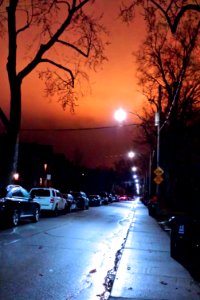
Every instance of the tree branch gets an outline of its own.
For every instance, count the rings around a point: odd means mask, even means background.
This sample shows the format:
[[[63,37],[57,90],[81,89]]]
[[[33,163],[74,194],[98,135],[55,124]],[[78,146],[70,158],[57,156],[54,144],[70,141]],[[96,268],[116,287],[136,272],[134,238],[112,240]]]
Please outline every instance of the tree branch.
[[[70,74],[70,76],[72,80],[72,85],[74,88],[74,80],[75,78],[73,72],[72,73],[71,69],[67,68],[62,65],[55,62],[49,59],[44,58],[40,60],[41,63],[44,62],[48,63],[60,69],[65,71]]]
[[[175,19],[173,25],[172,22],[170,27],[173,34],[174,32],[175,34],[178,25],[182,16],[183,16],[186,11],[193,10],[199,12],[200,12],[200,5],[190,4],[183,6],[178,13]]]
[[[58,38],[57,42],[69,47],[75,50],[85,57],[89,57],[90,49],[90,47],[88,47],[88,49],[87,53],[83,52],[81,49],[70,43],[66,42],[62,40],[59,40]]]
[[[29,19],[29,15],[28,11],[25,11],[25,12],[27,16],[27,20],[26,25],[25,25],[17,30],[16,33],[17,36],[20,32],[24,31],[30,27],[31,21]]]
[[[45,53],[56,43],[58,39],[69,25],[75,13],[79,10],[86,4],[91,0],[85,0],[81,2],[76,6],[76,0],[73,0],[72,8],[70,9],[68,14],[65,20],[57,30],[53,36],[44,44],[41,44],[41,45],[38,51],[35,56],[32,60],[23,70],[19,72],[18,77],[20,77],[21,80],[31,72],[41,61],[44,54]]]
[[[171,2],[169,7],[168,8],[166,12],[156,1],[152,0],[150,0],[164,15],[167,21],[172,33],[175,33],[178,25],[181,19],[185,12],[191,10],[195,11],[200,12],[200,5],[196,4],[189,4],[182,6],[175,18],[173,23],[172,23],[170,18],[167,12],[168,11],[170,6],[171,6],[172,2]]]

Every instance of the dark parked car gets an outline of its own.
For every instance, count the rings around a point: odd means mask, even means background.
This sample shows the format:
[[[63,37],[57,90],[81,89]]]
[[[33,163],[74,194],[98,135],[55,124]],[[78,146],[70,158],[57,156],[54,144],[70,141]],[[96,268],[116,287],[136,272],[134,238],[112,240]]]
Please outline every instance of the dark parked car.
[[[0,219],[3,220],[3,223],[8,223],[12,225],[13,226],[17,226],[19,223],[21,219],[30,218],[33,222],[37,222],[39,220],[40,210],[40,205],[32,200],[27,190],[22,187],[18,185],[9,185],[5,187],[0,187]]]
[[[62,195],[66,201],[65,211],[69,213],[70,212],[76,209],[77,207],[76,202],[73,196],[71,195],[73,194],[68,193],[66,194],[64,194]]]
[[[108,204],[109,202],[109,197],[107,192],[102,192],[101,191],[100,196],[102,199],[103,204]]]
[[[101,195],[90,195],[88,196],[89,200],[89,206],[98,206],[102,205],[102,200],[100,196]]]
[[[77,191],[79,192],[71,192],[72,196],[73,196],[77,206],[77,208],[84,210],[85,209],[89,209],[89,200],[85,192],[81,191]]]

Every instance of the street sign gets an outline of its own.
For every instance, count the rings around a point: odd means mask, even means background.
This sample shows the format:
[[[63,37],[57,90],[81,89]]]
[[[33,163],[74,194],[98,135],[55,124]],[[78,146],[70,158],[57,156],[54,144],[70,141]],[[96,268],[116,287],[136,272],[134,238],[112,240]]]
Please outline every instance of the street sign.
[[[158,167],[154,170],[154,173],[158,176],[163,174],[164,172],[164,170],[162,168]]]
[[[154,179],[154,182],[159,185],[164,179],[163,178],[161,175],[157,175]]]

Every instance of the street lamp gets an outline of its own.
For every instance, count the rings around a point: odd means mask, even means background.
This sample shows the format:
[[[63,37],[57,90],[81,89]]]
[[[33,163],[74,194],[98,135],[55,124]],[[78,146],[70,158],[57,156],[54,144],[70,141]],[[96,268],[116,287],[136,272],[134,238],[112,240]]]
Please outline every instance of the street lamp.
[[[117,121],[121,123],[126,120],[127,116],[128,113],[134,115],[139,118],[140,118],[139,115],[133,112],[124,110],[123,108],[121,108],[117,109],[114,113],[114,117]],[[136,124],[134,125],[138,125],[140,124]]]
[[[137,167],[134,166],[130,169],[134,172],[136,172],[137,168]]]
[[[135,153],[133,151],[129,151],[128,153],[128,157],[132,159],[134,156],[135,158]]]
[[[120,108],[116,110],[114,114],[114,118],[119,122],[123,122],[126,118],[127,117],[127,113],[124,109]]]
[[[13,176],[14,181],[17,182],[19,179],[19,173],[14,173]]]

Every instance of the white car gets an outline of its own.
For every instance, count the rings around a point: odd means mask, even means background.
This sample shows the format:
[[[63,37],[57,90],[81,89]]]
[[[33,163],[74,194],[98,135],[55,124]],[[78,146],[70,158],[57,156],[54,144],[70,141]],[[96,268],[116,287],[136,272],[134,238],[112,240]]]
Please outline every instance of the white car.
[[[66,210],[66,200],[62,195],[59,190],[55,189],[56,188],[40,187],[35,187],[30,190],[30,195],[34,202],[38,202],[40,205],[41,212],[42,211],[49,211],[53,212],[54,215],[57,216],[59,211],[63,211]]]

